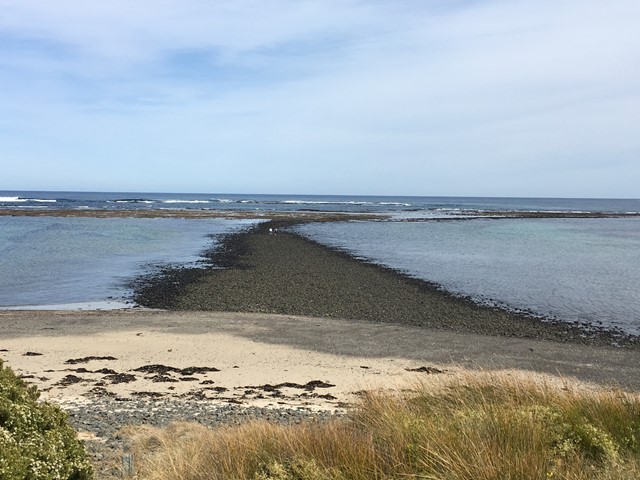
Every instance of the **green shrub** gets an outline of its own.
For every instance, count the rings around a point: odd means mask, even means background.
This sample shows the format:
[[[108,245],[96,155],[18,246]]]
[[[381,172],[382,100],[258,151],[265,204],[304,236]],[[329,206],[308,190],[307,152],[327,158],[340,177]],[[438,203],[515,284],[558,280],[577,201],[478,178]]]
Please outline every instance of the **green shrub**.
[[[46,403],[38,402],[39,394],[34,386],[29,387],[8,368],[5,368],[0,359],[0,480],[85,480],[93,477],[93,468],[89,461],[82,443],[76,438],[76,434],[66,421],[66,414],[59,407]]]

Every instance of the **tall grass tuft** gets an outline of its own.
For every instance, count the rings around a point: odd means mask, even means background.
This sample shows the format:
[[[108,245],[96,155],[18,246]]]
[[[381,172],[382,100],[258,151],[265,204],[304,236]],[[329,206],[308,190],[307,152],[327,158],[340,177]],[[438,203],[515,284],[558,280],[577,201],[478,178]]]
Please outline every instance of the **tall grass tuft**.
[[[475,376],[470,375],[433,390],[425,385],[401,394],[376,392],[366,395],[359,406],[348,417],[327,422],[310,421],[287,427],[257,421],[240,426],[211,429],[191,424],[174,424],[165,429],[142,427],[130,430],[139,469],[139,478],[153,480],[249,479],[254,480],[317,480],[333,479],[356,480],[385,479],[506,480],[555,479],[579,480],[586,479],[616,480],[640,478],[640,401],[637,396],[619,391],[595,391],[526,380],[515,380],[503,375]]]

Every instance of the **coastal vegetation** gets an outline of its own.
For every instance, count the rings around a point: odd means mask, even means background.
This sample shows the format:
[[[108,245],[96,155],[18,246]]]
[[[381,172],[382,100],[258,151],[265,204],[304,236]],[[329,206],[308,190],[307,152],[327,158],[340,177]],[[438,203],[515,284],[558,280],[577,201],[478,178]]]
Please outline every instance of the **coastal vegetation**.
[[[587,479],[616,480],[640,478],[640,401],[638,396],[620,391],[595,390],[492,374],[464,376],[435,387],[423,385],[398,393],[380,392],[363,394],[361,404],[347,416],[328,421],[307,421],[289,427],[256,421],[242,425],[210,429],[196,424],[176,423],[164,429],[131,426],[127,433],[133,443],[139,479],[155,480],[250,479],[254,480],[403,479],[410,478],[472,480]]]
[[[68,425],[66,415],[58,406],[38,401],[39,394],[35,387],[30,387],[12,371],[4,366],[0,359],[0,480],[87,480],[93,478],[93,469],[82,443],[77,439],[75,431]]]

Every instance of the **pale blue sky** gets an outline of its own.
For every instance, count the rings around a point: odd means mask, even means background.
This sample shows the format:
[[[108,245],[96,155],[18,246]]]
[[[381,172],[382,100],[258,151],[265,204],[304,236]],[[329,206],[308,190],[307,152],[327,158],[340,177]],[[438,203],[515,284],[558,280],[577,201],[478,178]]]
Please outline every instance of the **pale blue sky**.
[[[227,0],[83,0],[0,0],[0,189],[279,193],[597,197],[640,197],[640,6],[639,0],[343,0]]]

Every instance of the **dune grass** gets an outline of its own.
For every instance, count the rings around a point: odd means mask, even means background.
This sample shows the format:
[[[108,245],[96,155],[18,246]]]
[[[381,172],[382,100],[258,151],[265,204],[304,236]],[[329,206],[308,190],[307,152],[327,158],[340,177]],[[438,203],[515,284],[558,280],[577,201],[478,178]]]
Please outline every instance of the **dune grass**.
[[[425,385],[401,394],[370,393],[348,417],[327,422],[309,422],[287,427],[258,421],[239,426],[210,429],[194,424],[174,424],[164,429],[138,427],[127,432],[133,441],[139,478],[153,480],[250,479],[254,480],[397,479],[514,480],[527,479],[598,479],[615,480],[640,478],[640,401],[637,396],[619,391],[598,391],[554,386],[550,384],[493,375],[458,379],[443,387],[432,390]]]

